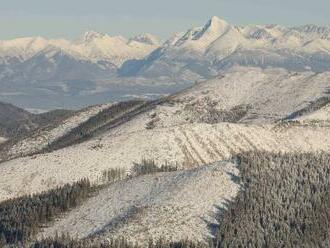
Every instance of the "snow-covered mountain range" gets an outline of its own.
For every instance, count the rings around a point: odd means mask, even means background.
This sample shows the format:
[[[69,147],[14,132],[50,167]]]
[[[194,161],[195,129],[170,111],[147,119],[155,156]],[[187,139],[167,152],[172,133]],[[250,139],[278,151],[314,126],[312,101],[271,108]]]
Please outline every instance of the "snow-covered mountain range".
[[[216,17],[212,17],[203,27],[193,28],[182,34],[176,36],[143,60],[135,63],[136,67],[129,62],[122,67],[123,74],[142,75],[151,77],[158,76],[175,76],[183,77],[189,75],[195,75],[195,77],[208,78],[218,74],[220,71],[225,70],[235,64],[251,66],[268,67],[281,67],[286,69],[304,71],[304,70],[321,71],[329,70],[330,52],[330,28],[311,25],[289,28],[276,25],[263,25],[241,27],[232,25]]]
[[[290,28],[277,25],[256,25],[243,27],[232,25],[216,17],[212,17],[204,26],[195,28],[175,35],[163,43],[157,37],[150,34],[139,35],[129,39],[119,36],[112,36],[92,31],[86,32],[81,38],[72,41],[63,39],[47,39],[40,37],[22,38],[0,42],[0,100],[32,108],[38,108],[34,100],[37,95],[43,106],[48,109],[59,107],[80,107],[84,101],[93,104],[104,102],[114,99],[114,94],[120,100],[140,96],[156,97],[160,94],[169,94],[174,92],[171,84],[180,82],[179,90],[195,82],[215,77],[236,65],[266,68],[271,67],[278,67],[294,71],[307,71],[322,72],[330,70],[330,28],[311,25]],[[131,87],[137,85],[141,87]]]

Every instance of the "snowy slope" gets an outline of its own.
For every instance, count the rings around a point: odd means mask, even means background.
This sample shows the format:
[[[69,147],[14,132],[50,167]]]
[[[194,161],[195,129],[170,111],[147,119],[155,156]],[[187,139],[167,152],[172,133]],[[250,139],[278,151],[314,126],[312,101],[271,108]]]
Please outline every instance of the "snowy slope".
[[[176,94],[171,97],[169,103],[158,107],[154,112],[155,118],[148,118],[153,122],[156,127],[165,127],[187,123],[215,123],[223,121],[250,123],[273,123],[285,118],[294,112],[309,106],[311,102],[315,101],[320,98],[328,96],[328,88],[330,84],[330,72],[318,73],[309,72],[295,73],[280,69],[265,69],[246,67],[240,67],[236,66],[227,72],[218,76],[214,79],[197,83],[191,87]],[[236,106],[241,106],[244,111],[235,119],[219,118],[229,112],[237,113]]]
[[[17,58],[19,62],[20,61],[24,60],[32,56],[39,51],[43,50],[47,45],[47,40],[41,37],[29,37],[25,38],[20,38],[12,40],[6,40],[0,41],[0,54],[1,62],[4,63],[8,62],[8,60],[12,58]]]
[[[6,141],[6,138],[2,137],[0,137],[0,143],[2,143]]]
[[[330,132],[329,128],[291,126],[278,126],[268,125],[264,126],[240,124],[191,124],[162,128],[156,128],[152,130],[140,129],[132,122],[124,126],[119,130],[114,130],[107,134],[83,143],[49,153],[15,159],[1,164],[0,171],[2,178],[0,182],[0,199],[2,200],[21,195],[42,191],[87,177],[97,183],[105,169],[112,168],[131,168],[134,162],[139,162],[144,158],[149,158],[161,163],[177,163],[185,168],[189,168],[225,159],[231,155],[243,151],[259,149],[270,151],[316,151],[320,150],[329,151],[330,147]],[[143,123],[143,119],[138,121]]]
[[[44,190],[88,177],[93,181],[97,182],[104,169],[120,167],[130,169],[134,161],[138,162],[145,158],[155,159],[159,163],[177,163],[183,167],[188,168],[225,159],[238,152],[258,149],[270,151],[313,151],[322,150],[329,151],[330,145],[329,141],[330,137],[329,128],[310,125],[275,124],[280,120],[294,112],[304,108],[312,101],[316,100],[324,95],[329,84],[329,73],[316,74],[312,73],[291,73],[278,69],[265,70],[249,68],[237,68],[216,79],[197,84],[193,87],[171,97],[165,102],[146,112],[143,112],[128,122],[111,129],[88,141],[49,153],[15,159],[1,164],[0,171],[2,178],[0,185],[1,200],[15,196]],[[237,123],[222,123],[228,119],[211,119],[219,114],[235,112],[234,108],[239,105],[248,105],[247,112],[232,121]],[[25,142],[26,145],[17,145],[13,151],[17,154],[33,149],[39,144],[29,147],[29,142]],[[41,144],[46,145],[44,140]]]
[[[82,238],[89,237],[98,237],[102,239],[125,236],[131,241],[146,244],[150,238],[157,240],[161,238],[177,241],[187,238],[197,241],[207,242],[213,235],[210,226],[218,224],[215,217],[220,208],[226,207],[223,203],[233,199],[238,191],[239,185],[233,181],[233,176],[238,176],[238,169],[232,164],[224,162],[187,171],[161,173],[135,178],[110,185],[88,201],[59,220],[51,227],[44,230],[39,236],[52,236],[56,233],[67,232],[74,237]]]

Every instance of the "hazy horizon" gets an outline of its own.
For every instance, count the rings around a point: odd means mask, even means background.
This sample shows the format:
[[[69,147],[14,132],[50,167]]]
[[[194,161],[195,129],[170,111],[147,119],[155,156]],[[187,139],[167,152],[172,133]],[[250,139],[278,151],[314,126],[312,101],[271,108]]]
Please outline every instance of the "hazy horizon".
[[[88,30],[106,33],[110,35],[121,35],[129,37],[142,33],[150,33],[165,39],[177,32],[184,31],[194,26],[201,26],[212,16],[216,16],[236,25],[271,24],[277,24],[285,26],[298,26],[308,24],[314,24],[329,27],[330,21],[327,11],[330,7],[330,2],[325,0],[310,1],[304,0],[300,1],[296,0],[287,1],[281,0],[274,2],[267,0],[227,0],[221,1],[211,0],[207,3],[199,1],[191,1],[183,0],[179,2],[172,0],[162,2],[149,0],[133,1],[124,0],[119,2],[115,1],[96,0],[91,2],[83,3],[77,0],[68,1],[60,0],[53,2],[34,0],[23,2],[16,0],[9,1],[5,0],[1,7],[0,14],[0,40],[31,36],[42,36],[48,38],[62,38],[75,39]]]

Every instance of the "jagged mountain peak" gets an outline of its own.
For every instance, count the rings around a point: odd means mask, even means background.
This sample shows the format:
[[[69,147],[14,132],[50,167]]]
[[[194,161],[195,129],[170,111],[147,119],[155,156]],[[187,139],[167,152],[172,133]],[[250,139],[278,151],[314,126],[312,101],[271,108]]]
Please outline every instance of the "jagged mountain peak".
[[[130,39],[130,42],[135,41],[141,43],[143,43],[149,45],[161,45],[161,40],[156,36],[149,33],[145,33],[137,35]]]
[[[201,31],[195,34],[193,38],[195,40],[197,40],[203,37],[204,36],[209,36],[214,37],[218,36],[218,37],[227,31],[230,26],[230,24],[224,20],[221,19],[215,16],[213,16],[203,27]]]
[[[186,46],[186,45],[190,47],[193,46],[196,50],[204,49],[214,41],[222,35],[226,33],[232,26],[227,22],[215,16],[208,20],[206,24],[202,27],[193,28],[189,30],[177,41],[175,45],[178,46]]]
[[[222,27],[226,27],[230,24],[227,21],[216,16],[214,16],[210,18],[208,22],[207,22],[205,26],[206,28],[217,29]]]

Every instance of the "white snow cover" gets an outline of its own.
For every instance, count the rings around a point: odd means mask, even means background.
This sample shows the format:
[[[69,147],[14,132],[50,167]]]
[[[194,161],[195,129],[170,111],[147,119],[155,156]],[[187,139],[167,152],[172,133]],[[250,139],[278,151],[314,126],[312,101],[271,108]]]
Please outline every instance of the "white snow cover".
[[[301,109],[307,106],[321,96],[325,96],[330,83],[330,72],[321,73],[305,72],[300,73],[290,72],[283,69],[265,69],[246,67],[234,67],[227,73],[209,81],[199,83],[190,89],[179,94],[175,99],[182,102],[181,109],[188,105],[193,105],[195,109],[200,108],[202,112],[207,103],[213,102],[216,103],[215,108],[221,110],[229,110],[235,106],[240,105],[249,105],[251,108],[245,118],[244,122],[273,122],[285,117],[291,113]]]
[[[2,137],[0,137],[0,143],[2,143],[6,141],[6,138]]]
[[[271,151],[329,151],[330,145],[330,131],[328,127],[282,124],[273,124],[277,120],[287,116],[293,112],[305,107],[312,101],[323,95],[329,83],[330,73],[291,73],[278,69],[235,68],[229,73],[216,79],[200,83],[172,97],[169,103],[163,104],[148,112],[142,114],[124,124],[113,129],[89,141],[49,153],[15,159],[1,164],[0,171],[2,178],[0,182],[0,200],[6,199],[17,196],[42,191],[87,177],[96,183],[104,170],[118,167],[131,169],[133,162],[139,162],[144,158],[151,158],[160,163],[177,163],[185,168],[189,168],[226,159],[232,154],[255,149]],[[232,124],[226,123],[208,124],[198,119],[210,102],[218,109],[228,110],[239,104],[247,104],[253,106],[248,115],[242,122],[246,124]],[[30,149],[26,142],[27,146],[16,146],[16,153]],[[154,123],[154,129],[145,129],[150,123]]]
[[[225,21],[220,19],[217,17],[212,17],[204,27],[194,28],[190,30],[180,39],[175,43],[175,46],[183,47],[187,49],[192,49],[197,50],[204,51],[206,47],[230,30],[231,26]]]
[[[307,53],[322,52],[330,53],[330,27],[306,26],[289,28],[276,25],[261,25],[241,27],[234,26],[215,16],[213,17],[202,27],[193,28],[189,30],[174,42],[166,42],[173,48],[181,48],[194,51],[202,54],[206,53],[213,56],[218,55],[225,55],[240,49],[250,50],[257,49],[290,49]]]
[[[131,63],[123,69],[128,70],[127,76],[131,76],[131,74],[146,77],[167,77],[169,81],[173,78],[187,79],[193,81],[199,81],[211,78],[217,76],[220,72],[224,72],[236,65],[249,66],[258,66],[262,68],[271,67],[278,67],[296,71],[311,71],[320,72],[329,71],[330,47],[330,27],[310,27],[306,26],[300,27],[283,27],[276,25],[259,25],[242,27],[233,25],[217,17],[212,17],[204,26],[192,28],[186,32],[178,34],[166,41],[162,47],[142,60],[135,69]]]
[[[62,39],[47,39],[40,37],[34,37],[20,38],[12,40],[6,40],[0,41],[0,61],[5,62],[10,58],[18,58],[21,62],[35,55],[39,52],[46,51],[50,49],[60,49],[73,56],[78,58],[98,61],[99,60],[107,60],[118,66],[128,59],[134,59],[141,58],[145,56],[155,49],[160,46],[161,42],[158,38],[150,34],[142,34],[128,40],[121,36],[111,36],[93,31],[90,31],[85,33],[81,39],[73,41]]]
[[[126,237],[134,243],[147,244],[149,238],[156,240],[163,238],[170,240],[177,241],[188,238],[194,241],[207,242],[213,235],[211,225],[218,224],[215,217],[220,208],[225,208],[224,202],[233,200],[240,187],[232,178],[238,175],[238,170],[234,164],[224,162],[198,168],[193,170],[153,174],[115,183],[98,193],[98,195],[90,199],[86,203],[70,212],[64,216],[52,226],[44,230],[38,237],[53,236],[57,233],[68,233],[73,237],[84,238],[90,236],[99,237],[103,240],[112,237]]]
[[[186,52],[193,54],[207,55],[208,58],[213,58],[220,59],[239,50],[289,50],[293,52],[314,53],[322,52],[326,53],[330,53],[330,28],[312,25],[308,25],[299,27],[284,27],[277,25],[258,25],[242,27],[232,25],[214,15],[204,26],[192,28],[186,32],[177,34],[164,43],[163,48],[169,50]],[[9,63],[11,57],[23,61],[48,48],[55,48],[60,49],[71,55],[80,59],[87,59],[93,61],[97,61],[104,60],[109,61],[119,67],[128,59],[139,59],[143,58],[162,45],[159,38],[147,33],[128,39],[121,36],[110,36],[106,34],[93,31],[88,31],[80,39],[73,41],[62,39],[46,39],[42,37],[31,37],[0,41],[0,61],[5,64]]]

